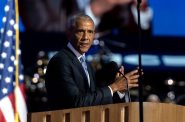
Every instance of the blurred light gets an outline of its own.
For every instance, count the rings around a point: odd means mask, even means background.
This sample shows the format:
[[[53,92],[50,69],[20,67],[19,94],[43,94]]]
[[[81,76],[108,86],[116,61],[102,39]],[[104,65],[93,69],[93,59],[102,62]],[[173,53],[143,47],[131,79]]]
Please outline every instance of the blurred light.
[[[9,30],[8,30],[6,34],[10,37],[13,36],[13,31]]]
[[[175,95],[173,91],[171,91],[167,93],[167,96],[172,100],[176,99],[175,98]]]
[[[46,73],[47,67],[44,67],[43,71],[44,73],[45,75]]]
[[[174,84],[174,80],[172,79],[168,79],[167,82],[168,85],[173,85]]]
[[[14,65],[17,65],[17,60],[14,60]]]
[[[101,41],[99,42],[100,46],[104,47],[105,45],[104,41]]]
[[[37,65],[41,66],[43,63],[43,61],[42,60],[38,60],[37,63]]]
[[[31,84],[30,89],[33,93],[36,89],[36,86],[35,85],[32,85]]]
[[[14,24],[14,29],[17,29],[18,28],[18,24]]]
[[[160,102],[160,101],[159,97],[155,94],[150,94],[147,99],[147,101],[152,102]]]
[[[4,33],[4,28],[1,28],[0,32],[3,33]]]
[[[110,59],[110,61],[115,61],[118,65],[119,66],[123,65],[122,64],[122,56],[123,55],[119,54],[112,53]]]
[[[13,62],[15,59],[15,58],[16,57],[12,56],[10,57]]]
[[[10,8],[7,4],[4,8],[5,12],[9,11],[9,7]]]
[[[161,64],[160,61],[159,57],[156,55],[148,55],[144,54],[141,56],[142,60],[142,65],[145,66],[159,66]],[[124,58],[124,62],[128,64],[134,65],[138,65],[138,55],[136,54],[129,54],[131,55],[126,55]]]
[[[148,91],[152,90],[151,89],[151,87],[152,86],[149,85],[145,86],[145,89]]]
[[[43,51],[39,51],[38,55],[39,57],[43,57],[45,54],[45,52]]]
[[[99,45],[99,43],[100,43],[98,39],[95,39],[93,42],[94,45]]]
[[[3,23],[5,23],[7,19],[6,17],[3,17],[2,20]]]
[[[34,75],[34,79],[35,78],[39,79],[39,74],[35,73]]]
[[[92,61],[93,59],[93,55],[88,55],[87,57],[87,61]]]
[[[43,83],[45,83],[45,82],[44,78],[40,78],[39,81]]]
[[[24,75],[22,74],[20,74],[19,77],[20,80],[24,80]]]
[[[4,44],[5,47],[9,47],[10,43],[7,41],[5,41]]]
[[[169,56],[166,55],[162,56],[162,59],[164,63],[164,65],[168,66],[172,66],[172,67],[176,66],[181,67],[181,66],[185,66],[185,56],[179,56],[171,55]]]
[[[44,83],[43,82],[39,82],[37,85],[39,89],[40,88],[41,89],[45,87]]]
[[[11,66],[9,66],[8,69],[9,72],[13,72],[14,68]]]
[[[110,61],[110,55],[101,55],[101,59],[106,62],[109,61]]]
[[[185,86],[185,81],[179,81],[178,84],[180,86]]]
[[[43,102],[47,102],[48,101],[47,97],[42,97],[41,100]]]
[[[16,24],[14,23],[16,22],[12,19],[8,22],[12,25]]]
[[[0,63],[0,69],[3,69],[4,68],[4,64]]]
[[[48,63],[48,59],[44,59],[43,62],[44,65],[47,65]]]
[[[36,78],[32,78],[32,82],[34,83],[38,83],[38,79]]]
[[[38,73],[39,75],[43,75],[43,69],[42,68],[38,68]]]
[[[3,59],[7,57],[7,54],[4,52],[2,52],[1,56]]]

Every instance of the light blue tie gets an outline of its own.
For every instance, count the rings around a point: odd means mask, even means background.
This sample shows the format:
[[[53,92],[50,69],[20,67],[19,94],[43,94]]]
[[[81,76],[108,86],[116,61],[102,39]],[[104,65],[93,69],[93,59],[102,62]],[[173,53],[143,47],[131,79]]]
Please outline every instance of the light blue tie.
[[[87,69],[87,65],[85,60],[85,56],[84,55],[80,57],[80,61],[86,74],[88,81],[89,87],[90,85],[90,79],[89,74]]]

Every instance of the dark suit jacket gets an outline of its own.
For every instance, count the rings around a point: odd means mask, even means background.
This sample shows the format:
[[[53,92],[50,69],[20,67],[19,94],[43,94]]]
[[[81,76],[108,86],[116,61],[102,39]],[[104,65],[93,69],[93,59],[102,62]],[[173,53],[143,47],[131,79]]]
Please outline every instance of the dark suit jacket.
[[[50,61],[47,68],[46,77],[46,85],[48,96],[50,109],[56,109],[69,108],[87,106],[106,104],[112,103],[112,97],[110,89],[106,86],[101,88],[96,88],[95,76],[89,64],[88,67],[88,71],[90,76],[91,84],[89,88],[87,78],[85,74],[85,73],[81,64],[74,54],[66,47],[63,49],[54,56]]]

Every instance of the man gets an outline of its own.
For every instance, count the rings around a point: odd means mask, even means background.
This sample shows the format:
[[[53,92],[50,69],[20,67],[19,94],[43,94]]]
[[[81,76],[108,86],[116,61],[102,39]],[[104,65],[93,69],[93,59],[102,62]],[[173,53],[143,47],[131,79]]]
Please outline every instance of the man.
[[[49,61],[46,74],[46,86],[48,94],[48,97],[50,105],[50,109],[60,109],[77,107],[88,106],[107,104],[111,104],[113,101],[113,93],[119,91],[124,92],[127,88],[126,82],[126,78],[121,75],[122,74],[116,73],[116,79],[113,83],[108,86],[100,87],[102,88],[97,88],[96,84],[96,80],[92,69],[88,63],[85,63],[83,58],[91,46],[92,45],[95,33],[95,28],[93,20],[89,16],[80,14],[74,16],[70,19],[68,29],[69,43]],[[129,88],[138,87],[138,79],[137,70],[133,70],[128,76],[126,76],[129,83]],[[121,67],[120,70],[123,74],[123,67]]]

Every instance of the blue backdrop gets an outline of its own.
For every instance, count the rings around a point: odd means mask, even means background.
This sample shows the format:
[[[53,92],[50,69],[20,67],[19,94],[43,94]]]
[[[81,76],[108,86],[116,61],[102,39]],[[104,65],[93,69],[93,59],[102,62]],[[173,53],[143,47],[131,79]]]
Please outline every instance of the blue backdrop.
[[[185,0],[150,0],[149,2],[151,6],[152,7],[154,12],[153,25],[153,34],[159,36],[181,36],[185,37]]]

